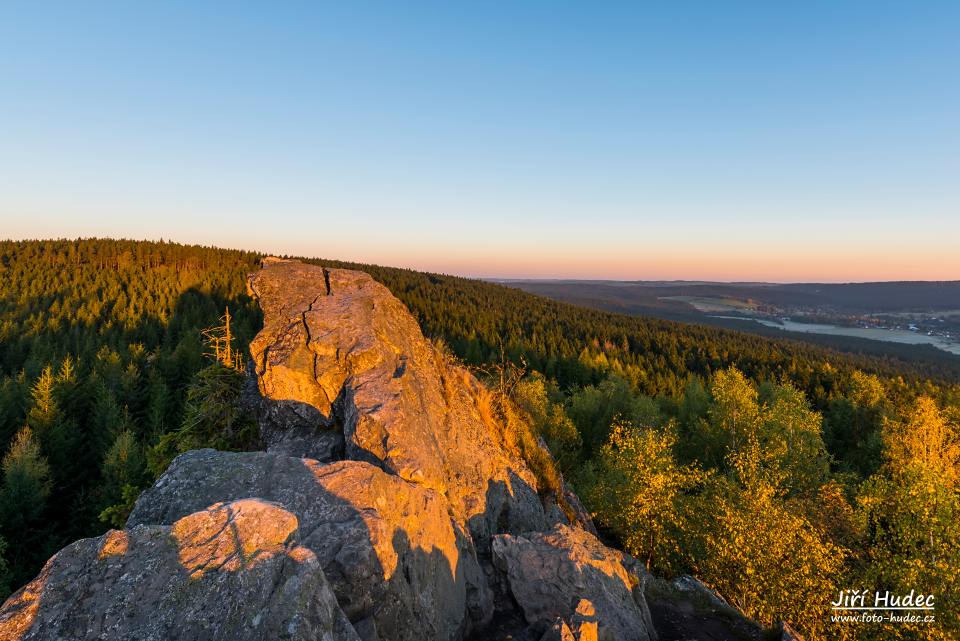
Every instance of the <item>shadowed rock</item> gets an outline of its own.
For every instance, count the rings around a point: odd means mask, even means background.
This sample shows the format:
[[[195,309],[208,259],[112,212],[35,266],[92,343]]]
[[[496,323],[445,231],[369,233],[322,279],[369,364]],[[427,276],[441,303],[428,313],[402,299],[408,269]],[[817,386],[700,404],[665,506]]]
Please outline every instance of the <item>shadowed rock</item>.
[[[529,624],[542,624],[556,626],[557,619],[567,623],[571,632],[576,630],[574,638],[589,638],[595,624],[600,638],[621,641],[651,641],[656,638],[639,584],[639,578],[627,571],[622,553],[605,546],[593,535],[579,528],[557,525],[551,531],[530,533],[523,536],[501,535],[493,539],[494,564],[506,574],[509,589]],[[556,631],[561,636],[568,633],[560,625]]]
[[[187,640],[309,640],[328,638],[357,641],[358,637],[338,605],[314,553],[298,544],[298,519],[280,507],[257,500],[244,500],[214,506],[174,522],[172,526],[143,526],[123,531],[112,530],[99,538],[79,540],[52,557],[36,579],[9,598],[0,611],[0,637],[6,641],[49,640],[63,641],[105,639],[154,641]]]
[[[468,535],[449,515],[447,502],[439,494],[401,479],[364,462],[344,461],[328,465],[269,453],[228,453],[207,449],[178,456],[154,487],[142,493],[128,522],[128,528],[143,523],[171,523],[213,501],[255,496],[281,504],[299,519],[302,545],[315,552],[344,612],[352,622],[374,625],[380,640],[428,639],[453,640],[491,615],[491,598]]]
[[[648,576],[646,588],[647,602],[659,634],[664,639],[710,638],[720,641],[761,641],[775,638],[771,632],[765,630],[755,622],[749,620],[706,585],[691,576],[683,575],[669,581]]]
[[[497,427],[483,417],[480,385],[469,372],[446,361],[422,334],[414,318],[386,288],[362,272],[323,268],[292,261],[271,261],[250,277],[249,286],[264,311],[264,328],[250,345],[260,391],[267,401],[262,421],[267,442],[278,442],[277,429],[343,431],[346,458],[366,461],[446,496],[460,522],[468,527],[479,549],[486,550],[491,534],[544,529],[546,524],[534,477],[517,453],[507,449]]]

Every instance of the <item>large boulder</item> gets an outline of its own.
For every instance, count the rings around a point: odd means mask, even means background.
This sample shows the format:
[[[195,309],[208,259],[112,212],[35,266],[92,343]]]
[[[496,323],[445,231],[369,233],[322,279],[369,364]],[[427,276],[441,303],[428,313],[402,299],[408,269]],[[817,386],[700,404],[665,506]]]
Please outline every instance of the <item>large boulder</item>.
[[[122,531],[112,530],[98,538],[79,540],[52,557],[37,578],[9,598],[0,611],[0,638],[10,641],[70,641],[110,639],[138,641],[209,640],[213,641],[338,639],[357,641],[357,634],[339,607],[314,553],[299,544],[297,517],[277,506],[256,499],[217,504],[173,522],[172,526],[142,526]]]
[[[558,524],[548,532],[534,532],[519,536],[506,534],[494,537],[492,545],[494,564],[505,574],[509,589],[530,625],[550,625],[561,634],[564,622],[578,631],[574,638],[589,637],[594,623],[600,639],[615,641],[654,641],[656,637],[642,592],[641,579],[626,569],[625,563],[630,561],[621,553],[605,546],[593,535],[579,528]]]
[[[668,639],[707,638],[722,641],[761,641],[774,638],[772,631],[766,630],[755,622],[746,618],[713,590],[693,576],[683,575],[670,580],[648,577],[646,588],[646,599],[655,626],[661,636]]]
[[[344,612],[364,636],[386,640],[432,639],[450,641],[489,618],[493,603],[469,536],[449,514],[447,501],[436,492],[406,481],[365,462],[345,461],[324,465],[312,460],[261,452],[231,453],[206,449],[179,455],[156,484],[141,495],[128,521],[128,527],[143,523],[170,523],[214,501],[254,496],[282,505],[299,519],[303,545],[316,554]]]
[[[386,288],[363,272],[322,268],[293,261],[269,260],[249,280],[250,291],[257,297],[264,314],[264,326],[250,346],[260,392],[264,398],[261,422],[267,443],[286,444],[281,432],[292,429],[298,435],[330,431],[343,433],[345,459],[365,460],[407,480],[440,493],[448,499],[458,520],[469,529],[479,550],[486,552],[493,533],[540,530],[547,526],[534,477],[514,448],[509,447],[489,411],[489,395],[467,370],[448,361],[421,332],[416,320]]]

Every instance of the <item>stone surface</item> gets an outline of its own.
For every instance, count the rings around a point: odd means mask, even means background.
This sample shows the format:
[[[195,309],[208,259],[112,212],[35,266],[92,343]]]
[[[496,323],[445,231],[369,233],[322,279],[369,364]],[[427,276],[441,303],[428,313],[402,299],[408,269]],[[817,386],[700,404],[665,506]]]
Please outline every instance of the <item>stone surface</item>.
[[[437,493],[394,476],[364,462],[344,461],[328,465],[271,453],[231,453],[199,449],[179,456],[155,485],[140,496],[128,522],[128,528],[143,523],[170,523],[214,501],[254,496],[281,504],[299,519],[302,545],[315,552],[344,612],[352,622],[374,627],[380,640],[435,639],[446,641],[459,638],[464,632],[489,618],[492,607],[490,595],[468,534],[450,517],[445,499]]]
[[[677,591],[689,595],[693,598],[703,602],[706,606],[715,610],[732,608],[725,599],[698,579],[689,575],[682,575],[675,578],[671,581],[671,586]]]
[[[198,640],[272,640],[359,639],[338,605],[314,553],[298,544],[298,519],[277,505],[255,500],[244,500],[215,506],[180,519],[171,526],[143,526],[123,531],[112,530],[99,538],[79,540],[52,557],[35,580],[10,597],[0,610],[0,637],[6,641],[37,640],[63,641],[105,639],[147,641]]]
[[[571,631],[574,637],[578,641],[598,641],[599,627],[599,620],[594,605],[587,599],[580,599],[574,612],[571,618]]]
[[[643,598],[634,590],[639,579],[625,568],[622,553],[605,546],[594,536],[586,531],[560,524],[547,532],[533,532],[522,536],[501,535],[494,538],[492,547],[495,565],[506,575],[510,591],[530,624],[541,622],[554,623],[558,618],[566,622],[597,623],[599,638],[623,641],[650,641],[656,637],[641,606]],[[584,599],[588,600],[593,611],[588,615]]]
[[[646,600],[659,636],[664,641],[669,641],[704,638],[720,641],[762,641],[775,638],[756,623],[747,619],[712,590],[697,579],[686,575],[667,581],[646,575]]]
[[[540,639],[540,641],[579,641],[565,621],[558,618],[547,630]]]
[[[593,534],[597,534],[595,526],[589,513],[574,492],[564,483],[562,494],[568,508],[572,513],[572,521],[558,504],[556,498],[551,495],[542,498],[546,525],[545,529],[561,524],[579,527]],[[549,452],[545,444],[541,446]]]
[[[346,458],[366,461],[446,496],[458,520],[468,528],[479,550],[485,552],[494,533],[540,530],[547,526],[533,475],[516,452],[507,447],[497,427],[485,418],[480,384],[467,370],[449,363],[423,336],[414,318],[386,288],[362,272],[323,268],[290,261],[270,261],[250,278],[249,286],[264,311],[264,327],[250,346],[260,390],[267,403],[262,422],[268,442],[278,429],[328,429],[344,433]]]

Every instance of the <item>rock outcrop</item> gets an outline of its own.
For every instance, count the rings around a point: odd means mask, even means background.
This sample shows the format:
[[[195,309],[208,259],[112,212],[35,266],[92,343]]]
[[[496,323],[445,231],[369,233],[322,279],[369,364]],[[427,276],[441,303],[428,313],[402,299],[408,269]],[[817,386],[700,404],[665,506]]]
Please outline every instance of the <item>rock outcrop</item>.
[[[271,259],[248,282],[264,313],[264,327],[251,345],[249,408],[257,415],[266,452],[222,452],[206,449],[184,453],[138,500],[125,529],[71,544],[51,559],[41,574],[0,608],[0,638],[48,640],[274,639],[342,641],[485,641],[489,639],[651,641],[657,637],[644,594],[645,571],[634,560],[600,543],[576,497],[570,492],[560,502],[543,489],[491,409],[489,392],[467,371],[436,350],[401,303],[367,274]]]
[[[155,486],[142,494],[126,526],[130,527],[145,523],[169,524],[214,502],[254,496],[282,505],[299,519],[302,545],[316,555],[347,618],[377,632],[378,638],[403,640],[430,639],[449,641],[489,618],[492,609],[490,592],[476,558],[471,539],[449,515],[447,502],[436,492],[405,481],[365,462],[345,461],[328,464],[271,453],[231,453],[205,449],[178,456]]]
[[[315,555],[298,543],[298,519],[280,506],[252,499],[228,503],[219,503],[164,526],[141,526],[122,531],[112,530],[97,538],[78,541],[53,556],[36,579],[9,598],[0,613],[0,638],[7,640],[74,640],[103,639],[157,641],[205,639],[221,641],[286,639],[304,641],[329,638],[353,641],[359,638],[339,606]]]
[[[520,536],[504,534],[493,539],[493,552],[495,565],[505,573],[511,594],[519,605],[528,623],[535,624],[559,620],[574,630],[582,629],[589,622],[602,638],[630,641],[651,641],[652,623],[640,583],[641,578],[628,572],[623,554],[605,546],[593,535],[581,529],[558,525],[546,532],[535,532]],[[573,638],[580,638],[581,631]]]
[[[459,521],[467,526],[477,546],[485,553],[493,533],[541,530],[547,527],[534,476],[517,454],[509,451],[497,429],[485,415],[484,398],[479,382],[465,369],[451,365],[422,334],[414,318],[387,289],[363,272],[321,268],[292,261],[272,261],[250,278],[249,286],[264,311],[264,327],[249,347],[264,400],[263,423],[271,449],[283,451],[287,442],[282,436],[292,425],[298,434],[342,434],[346,458],[365,461],[445,496]]]

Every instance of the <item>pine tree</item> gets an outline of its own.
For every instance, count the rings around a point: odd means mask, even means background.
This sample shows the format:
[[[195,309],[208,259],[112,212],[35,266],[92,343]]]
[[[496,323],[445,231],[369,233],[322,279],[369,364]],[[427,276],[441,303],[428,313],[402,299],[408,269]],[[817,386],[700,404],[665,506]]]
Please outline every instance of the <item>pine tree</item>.
[[[7,544],[3,537],[0,535],[0,599],[5,599],[7,595],[11,592],[12,573],[6,559],[7,549]]]
[[[169,413],[171,402],[168,388],[161,375],[156,368],[151,368],[147,385],[145,419],[145,429],[148,440],[154,441],[163,434],[170,423]]]
[[[54,395],[55,380],[51,366],[46,366],[31,388],[32,405],[28,414],[28,423],[37,434],[40,439],[51,429],[59,417],[59,409]]]
[[[51,468],[53,480],[59,488],[74,485],[76,476],[82,463],[76,455],[78,446],[79,436],[75,418],[63,415],[56,398],[58,380],[54,377],[51,366],[46,366],[31,389],[32,405],[27,417],[27,422]]]
[[[44,457],[30,427],[24,427],[17,434],[11,447],[2,462],[4,484],[0,492],[0,522],[3,526],[3,532],[9,536],[22,537],[24,532],[30,531],[38,522],[43,513],[52,488],[50,468]]]
[[[83,446],[90,459],[97,460],[102,460],[107,450],[124,427],[125,415],[112,390],[101,382],[97,383],[92,412],[87,422],[88,430]]]
[[[115,527],[123,527],[145,480],[145,459],[140,445],[131,431],[127,429],[120,432],[104,459],[103,467],[102,504],[107,505],[100,515],[101,520]]]

